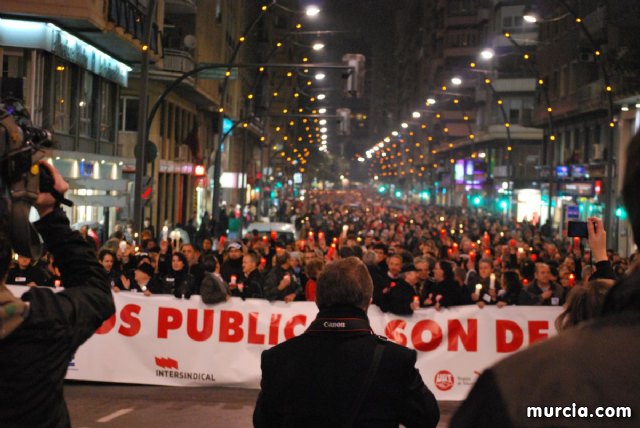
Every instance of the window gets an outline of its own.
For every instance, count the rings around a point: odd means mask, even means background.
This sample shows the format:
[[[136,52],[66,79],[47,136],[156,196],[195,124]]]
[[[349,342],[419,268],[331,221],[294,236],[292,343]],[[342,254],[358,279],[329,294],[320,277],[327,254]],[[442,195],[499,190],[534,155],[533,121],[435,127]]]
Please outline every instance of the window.
[[[100,85],[100,107],[99,116],[100,120],[99,127],[99,139],[105,141],[114,141],[113,117],[114,103],[114,96],[115,88],[113,84],[105,80],[101,80]]]
[[[70,117],[71,111],[70,107],[72,102],[71,95],[71,79],[72,71],[70,64],[56,58],[54,61],[54,76],[53,80],[54,104],[54,114],[53,127],[55,132],[70,134]]]
[[[120,117],[119,130],[124,131],[128,131],[137,132],[138,126],[138,109],[139,99],[132,97],[122,97],[121,100]]]
[[[21,50],[13,50],[5,49],[7,50],[0,49],[0,56],[2,59],[2,64],[1,77],[18,77],[22,78],[25,74],[24,69],[24,59]]]
[[[81,84],[78,102],[79,110],[79,120],[80,136],[91,137],[93,136],[92,127],[92,115],[94,104],[93,100],[94,96],[94,77],[89,71],[82,71],[81,76]]]
[[[509,122],[512,123],[519,123],[520,121],[520,110],[518,109],[511,108],[509,111]]]

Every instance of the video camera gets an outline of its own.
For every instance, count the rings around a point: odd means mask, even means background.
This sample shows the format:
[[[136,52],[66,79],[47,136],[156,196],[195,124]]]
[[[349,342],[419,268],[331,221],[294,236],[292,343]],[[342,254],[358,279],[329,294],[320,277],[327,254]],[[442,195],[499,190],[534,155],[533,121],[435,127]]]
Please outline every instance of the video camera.
[[[34,259],[39,258],[41,251],[40,239],[29,219],[29,213],[37,198],[40,191],[47,192],[53,191],[53,177],[48,169],[39,167],[38,163],[44,156],[43,148],[52,146],[52,134],[47,130],[33,126],[29,112],[23,103],[22,78],[0,78],[0,200],[0,215],[8,217],[8,227],[12,249],[19,254]],[[0,252],[0,257],[4,257],[7,250],[5,242]]]

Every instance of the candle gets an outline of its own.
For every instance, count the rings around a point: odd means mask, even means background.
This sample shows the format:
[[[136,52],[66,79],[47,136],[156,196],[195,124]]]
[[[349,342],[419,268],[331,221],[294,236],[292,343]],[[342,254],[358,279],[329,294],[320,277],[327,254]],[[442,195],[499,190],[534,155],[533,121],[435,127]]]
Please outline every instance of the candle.
[[[277,232],[275,231],[271,231],[270,235],[272,240],[275,241],[277,238]]]
[[[473,251],[469,252],[469,254],[470,260],[472,264],[475,263],[476,254],[475,251]]]
[[[529,281],[527,278],[524,278],[522,281],[523,285],[526,286],[528,285]]]
[[[569,273],[569,284],[572,288],[575,284],[575,276],[572,272],[570,275]]]
[[[219,242],[221,246],[224,246],[226,238],[225,234],[224,236],[223,234],[221,237],[220,235]]]
[[[61,287],[61,280],[57,279],[55,280],[54,281],[54,286],[57,288]]]
[[[323,241],[325,237],[324,232],[320,231],[319,233],[318,231],[318,239],[319,241]]]
[[[482,284],[478,283],[478,285],[477,283],[475,287],[476,291],[476,294],[479,294],[482,290]]]
[[[419,296],[415,295],[414,294],[413,300],[415,303],[419,303]]]
[[[335,252],[336,247],[335,243],[332,243],[328,250],[327,255],[330,260],[332,260]]]
[[[515,247],[517,243],[515,239],[511,239],[509,242],[509,246],[511,247]]]
[[[235,275],[231,275],[230,278],[230,283],[231,285],[235,285],[237,280],[237,276]]]
[[[490,289],[495,289],[495,281],[496,277],[494,273],[491,273],[490,276]]]

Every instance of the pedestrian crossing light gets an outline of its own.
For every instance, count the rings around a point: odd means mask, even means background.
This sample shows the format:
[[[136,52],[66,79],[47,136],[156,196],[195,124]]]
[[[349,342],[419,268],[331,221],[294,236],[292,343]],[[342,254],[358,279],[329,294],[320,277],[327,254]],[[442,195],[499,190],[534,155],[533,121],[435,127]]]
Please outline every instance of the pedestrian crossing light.
[[[402,192],[398,190],[395,193],[395,197],[397,198],[401,198],[402,196]]]
[[[425,200],[430,198],[430,194],[429,192],[425,190],[420,193],[420,198]]]
[[[472,197],[472,204],[477,207],[478,205],[479,207],[482,203],[482,199],[480,196],[476,195]]]
[[[382,185],[378,187],[378,192],[382,194],[383,193],[385,193],[387,189],[386,186]]]

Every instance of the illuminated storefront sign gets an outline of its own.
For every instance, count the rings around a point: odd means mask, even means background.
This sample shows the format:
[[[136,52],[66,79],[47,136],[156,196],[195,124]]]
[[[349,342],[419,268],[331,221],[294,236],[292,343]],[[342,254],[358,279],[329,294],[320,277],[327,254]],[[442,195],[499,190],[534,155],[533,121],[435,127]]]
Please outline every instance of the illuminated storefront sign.
[[[98,75],[123,86],[127,86],[128,80],[128,74],[132,69],[91,45],[79,39],[75,36],[50,23],[18,20],[0,18],[0,45],[44,50],[80,66]]]

